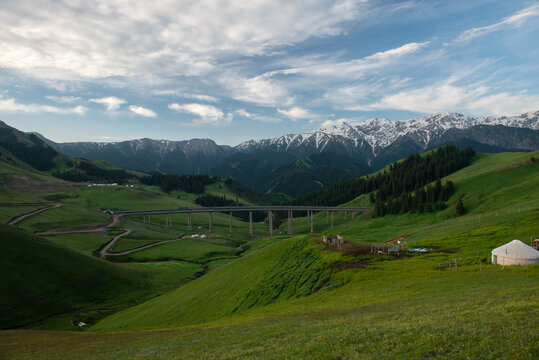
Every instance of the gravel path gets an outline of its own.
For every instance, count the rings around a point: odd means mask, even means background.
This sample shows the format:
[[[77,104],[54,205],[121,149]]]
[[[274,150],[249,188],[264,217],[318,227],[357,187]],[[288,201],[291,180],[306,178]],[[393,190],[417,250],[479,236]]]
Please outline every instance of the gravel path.
[[[108,252],[109,249],[115,244],[117,240],[124,236],[130,235],[129,234],[133,231],[130,229],[124,229],[123,228],[124,232],[116,236],[108,243],[106,245],[100,252],[100,257],[104,259],[105,257],[110,255]]]
[[[166,243],[178,241],[182,240],[179,237],[178,239],[166,240],[146,245],[140,247],[125,251],[117,253],[108,253],[108,252],[104,255],[109,256],[118,256],[130,254],[134,252],[135,252],[149,248]],[[123,234],[120,236],[124,236]]]
[[[24,214],[15,218],[8,223],[8,225],[13,225],[27,218],[47,210],[53,209],[62,206],[61,204],[54,204],[51,206],[45,207],[26,214]]]
[[[118,256],[130,254],[142,250],[162,244],[181,240],[181,238],[161,241],[118,253],[110,253],[109,251],[119,239],[132,233],[133,229],[123,228],[118,228],[118,230],[123,230],[123,232],[115,237],[110,241],[106,245],[100,252],[99,256],[104,259],[108,256]],[[40,235],[44,236],[51,235],[59,235],[83,233],[98,233],[105,232],[119,222],[119,216],[114,215],[110,224],[106,226],[74,230],[64,230],[54,231],[54,230],[37,233],[36,235]],[[10,225],[22,220],[27,217],[34,215],[40,212],[61,206],[60,204],[55,204],[55,205],[32,212],[21,216],[13,220],[8,224]]]

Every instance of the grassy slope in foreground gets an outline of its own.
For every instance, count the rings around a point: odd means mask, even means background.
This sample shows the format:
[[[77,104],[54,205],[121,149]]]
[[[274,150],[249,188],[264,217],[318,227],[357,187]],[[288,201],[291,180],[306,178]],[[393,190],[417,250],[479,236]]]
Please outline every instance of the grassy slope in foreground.
[[[3,226],[0,229],[0,251],[2,258],[0,265],[0,294],[0,306],[1,312],[0,328],[24,326],[58,314],[73,312],[103,301],[110,301],[138,289],[144,277],[142,272],[126,269],[76,252],[63,246],[58,245],[21,231]]]
[[[182,324],[196,324],[217,319],[221,317],[272,303],[293,297],[302,297],[317,291],[329,282],[329,265],[339,260],[342,256],[337,253],[328,253],[321,256],[318,246],[311,245],[311,237],[306,236],[283,241],[269,246],[257,252],[252,253],[216,271],[212,274],[198,279],[170,293],[119,313],[100,322],[92,329],[97,330],[170,327]]]

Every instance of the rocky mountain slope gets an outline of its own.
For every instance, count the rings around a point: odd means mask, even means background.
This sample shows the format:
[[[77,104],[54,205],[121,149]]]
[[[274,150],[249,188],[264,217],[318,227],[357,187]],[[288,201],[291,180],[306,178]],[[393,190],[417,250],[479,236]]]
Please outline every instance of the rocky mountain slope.
[[[114,165],[129,169],[151,172],[160,172],[184,174],[207,174],[217,163],[236,152],[233,148],[226,146],[219,146],[211,139],[195,139],[184,141],[154,140],[146,138],[129,141],[106,143],[90,142],[55,143],[51,142],[48,143],[59,151],[76,158],[85,158],[91,160],[104,160]]]
[[[48,143],[57,150],[73,157],[80,157],[92,160],[103,160],[120,167],[148,172],[161,172],[183,174],[207,174],[231,177],[242,183],[252,185],[260,191],[278,190],[296,197],[300,182],[313,185],[302,190],[327,186],[341,179],[336,174],[346,176],[355,175],[358,169],[367,172],[375,171],[390,163],[414,153],[432,149],[449,143],[462,147],[470,146],[477,152],[531,151],[539,148],[539,110],[517,116],[488,117],[476,118],[454,113],[436,114],[425,117],[402,121],[377,118],[355,123],[336,121],[311,132],[284,135],[276,138],[247,141],[234,147],[218,145],[211,139],[196,139],[184,141],[175,141],[143,139],[112,143]],[[330,170],[325,160],[320,163],[321,159],[302,161],[311,155],[321,153],[333,154],[349,160],[338,162]],[[321,171],[331,171],[332,176],[319,177]],[[356,163],[351,174],[349,167],[352,161]],[[289,190],[287,184],[295,184]]]
[[[483,130],[490,132],[489,127],[497,125],[497,130],[503,132],[503,128],[521,128],[539,131],[539,111],[512,117],[490,117],[476,118],[454,113],[436,114],[425,117],[402,121],[394,121],[376,118],[357,123],[349,123],[342,121],[338,121],[314,131],[293,135],[285,135],[277,138],[261,140],[251,140],[238,145],[236,149],[242,152],[249,152],[262,149],[268,149],[279,151],[295,152],[299,154],[317,152],[339,152],[343,150],[351,154],[362,154],[371,159],[379,155],[382,151],[401,139],[405,138],[410,140],[420,148],[427,149],[438,143],[443,142],[445,135],[452,134],[451,138],[469,136],[464,132],[455,132],[455,130],[466,130],[475,128],[475,136],[479,142],[487,141],[491,145],[507,149],[532,150],[537,144],[532,137],[523,142],[517,140],[510,143],[502,137],[493,142],[489,137],[481,137],[479,133]]]

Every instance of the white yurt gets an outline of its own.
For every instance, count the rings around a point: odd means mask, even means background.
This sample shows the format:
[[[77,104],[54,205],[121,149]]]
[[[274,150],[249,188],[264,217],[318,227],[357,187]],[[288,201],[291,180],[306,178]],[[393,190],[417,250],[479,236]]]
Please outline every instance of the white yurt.
[[[539,251],[525,244],[519,240],[514,240],[506,244],[492,250],[492,264],[505,265],[520,265],[539,264]]]

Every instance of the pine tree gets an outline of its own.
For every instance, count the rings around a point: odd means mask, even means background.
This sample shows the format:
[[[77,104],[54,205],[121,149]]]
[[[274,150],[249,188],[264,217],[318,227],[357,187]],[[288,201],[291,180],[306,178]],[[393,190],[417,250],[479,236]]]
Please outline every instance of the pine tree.
[[[460,215],[464,214],[465,210],[463,203],[462,198],[459,198],[456,203],[455,206],[455,213],[456,215]]]

